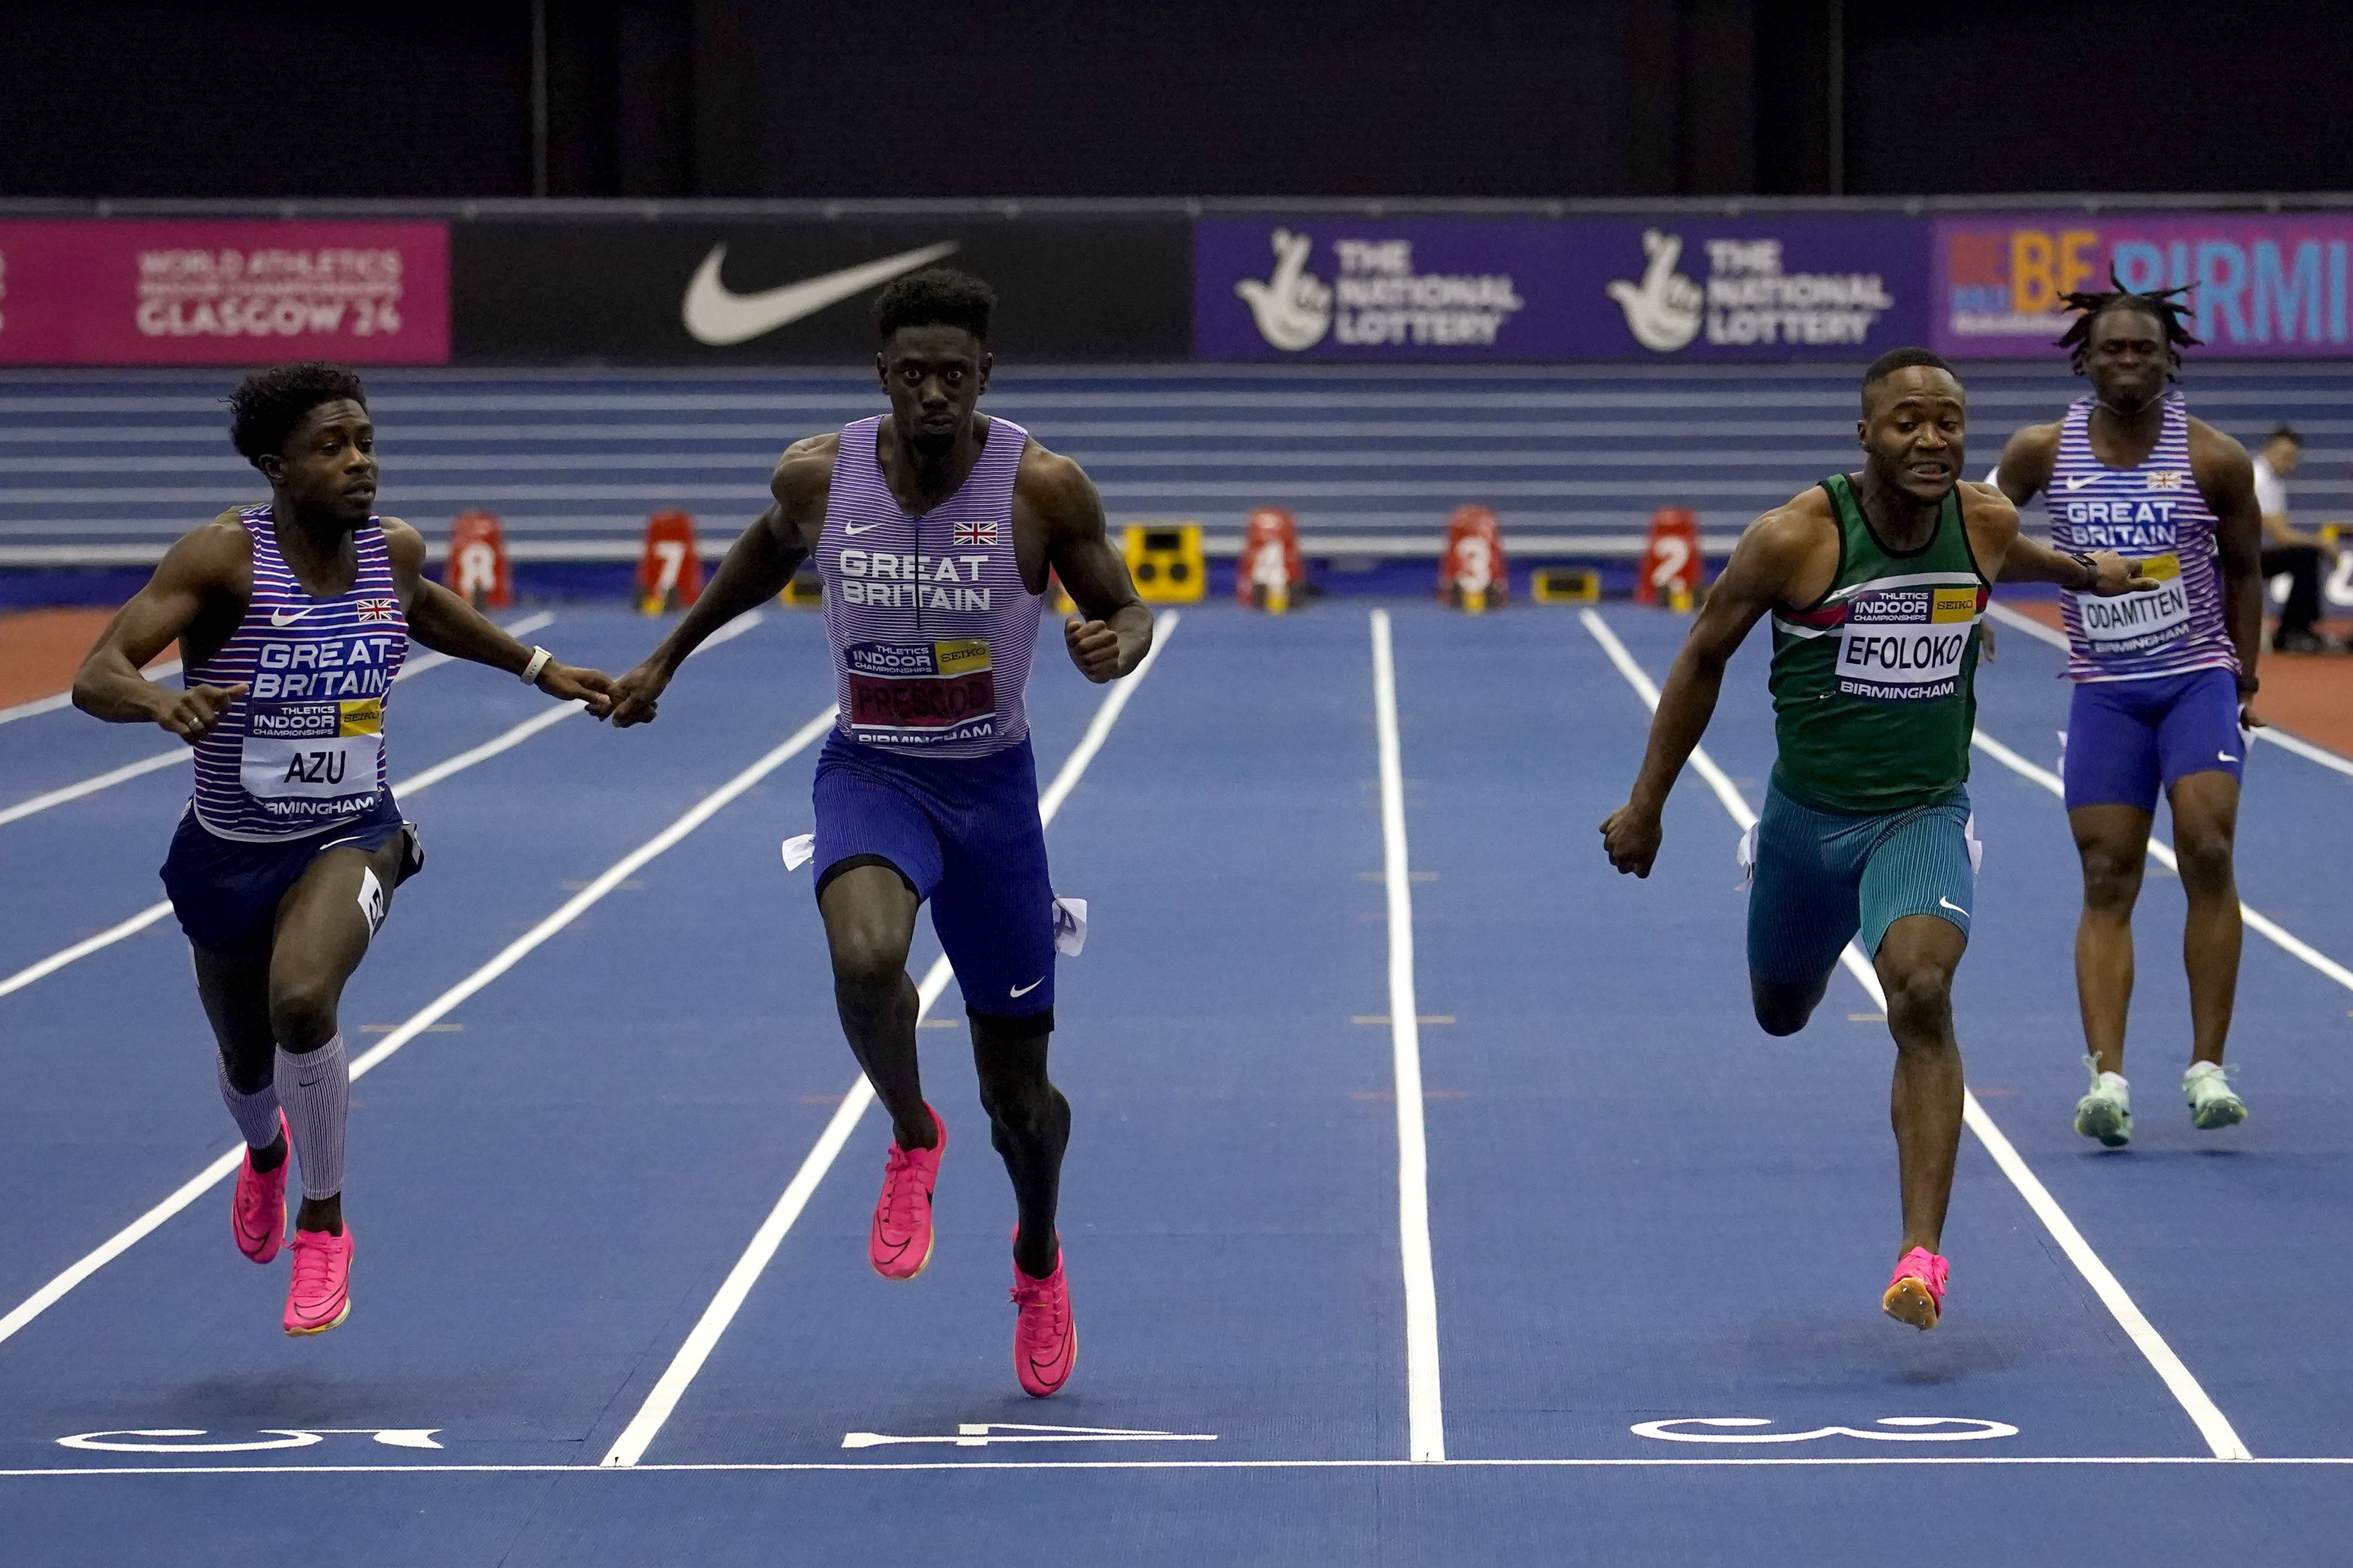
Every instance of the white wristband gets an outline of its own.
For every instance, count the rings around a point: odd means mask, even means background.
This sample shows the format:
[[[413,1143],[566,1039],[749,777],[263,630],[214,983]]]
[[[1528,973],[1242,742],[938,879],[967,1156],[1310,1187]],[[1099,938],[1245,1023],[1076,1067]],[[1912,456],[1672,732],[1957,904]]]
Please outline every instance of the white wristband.
[[[553,656],[544,647],[534,646],[532,658],[519,677],[526,684],[535,684],[540,674],[551,661]]]

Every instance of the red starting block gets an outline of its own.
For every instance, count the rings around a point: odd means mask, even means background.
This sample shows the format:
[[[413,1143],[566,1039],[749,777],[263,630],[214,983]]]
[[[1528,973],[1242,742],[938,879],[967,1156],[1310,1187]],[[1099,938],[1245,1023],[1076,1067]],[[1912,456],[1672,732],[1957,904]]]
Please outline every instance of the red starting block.
[[[444,566],[444,584],[476,607],[509,607],[513,601],[511,569],[500,520],[488,511],[470,510],[459,514],[454,521],[449,552]]]
[[[1650,523],[1644,555],[1634,590],[1634,602],[1647,605],[1663,601],[1679,614],[1690,611],[1704,568],[1695,513],[1690,508],[1672,507],[1655,510]]]
[[[639,612],[649,616],[694,604],[702,589],[702,565],[691,519],[681,510],[667,510],[654,514],[648,522],[637,578]]]
[[[1458,507],[1450,518],[1440,563],[1438,594],[1447,603],[1472,614],[1504,603],[1508,596],[1508,572],[1496,514],[1485,506],[1467,505]]]
[[[1239,602],[1273,613],[1283,613],[1304,581],[1303,563],[1300,553],[1295,519],[1285,510],[1263,507],[1248,515],[1238,564],[1235,594]]]

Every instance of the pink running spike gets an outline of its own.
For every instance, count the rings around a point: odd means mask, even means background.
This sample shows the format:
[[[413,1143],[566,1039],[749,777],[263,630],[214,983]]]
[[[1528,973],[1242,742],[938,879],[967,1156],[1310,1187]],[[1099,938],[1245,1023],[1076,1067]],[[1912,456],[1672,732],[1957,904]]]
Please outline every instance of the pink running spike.
[[[257,1264],[269,1264],[280,1251],[287,1222],[285,1194],[289,1170],[294,1159],[283,1111],[279,1116],[280,1138],[288,1143],[286,1155],[273,1171],[259,1173],[253,1169],[251,1147],[248,1147],[232,1193],[232,1231],[240,1251]]]
[[[292,1243],[294,1258],[284,1319],[285,1332],[297,1336],[321,1333],[340,1326],[350,1315],[349,1272],[353,1246],[348,1223],[341,1235],[296,1229]]]
[[[1064,1386],[1075,1366],[1077,1337],[1071,1310],[1062,1257],[1059,1245],[1052,1274],[1041,1279],[1026,1275],[1017,1263],[1011,1299],[1018,1309],[1014,1342],[1014,1360],[1018,1377],[1025,1392],[1037,1399],[1051,1396]]]
[[[1947,1284],[1948,1260],[1922,1247],[1913,1247],[1898,1261],[1882,1303],[1886,1314],[1923,1331],[1936,1329],[1940,1320],[1942,1300]]]
[[[894,1140],[887,1152],[885,1175],[870,1233],[870,1261],[876,1271],[887,1279],[902,1281],[918,1277],[928,1264],[934,1243],[932,1198],[940,1161],[948,1142],[944,1122],[926,1102],[925,1109],[934,1119],[938,1140],[931,1149],[902,1150]]]

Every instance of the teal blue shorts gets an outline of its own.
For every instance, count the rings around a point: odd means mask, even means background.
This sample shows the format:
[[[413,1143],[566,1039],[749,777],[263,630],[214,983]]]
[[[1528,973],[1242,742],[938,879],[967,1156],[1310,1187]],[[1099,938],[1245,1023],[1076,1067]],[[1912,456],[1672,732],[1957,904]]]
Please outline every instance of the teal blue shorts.
[[[1976,846],[1966,788],[1931,805],[1891,813],[1856,815],[1820,811],[1793,799],[1769,784],[1761,820],[1743,846],[1743,862],[1753,868],[1747,931],[1748,961],[1753,978],[1780,986],[1814,990],[1825,981],[1847,942],[1860,933],[1864,952],[1874,956],[1891,924],[1914,913],[1937,916],[1968,934],[1974,899]]]

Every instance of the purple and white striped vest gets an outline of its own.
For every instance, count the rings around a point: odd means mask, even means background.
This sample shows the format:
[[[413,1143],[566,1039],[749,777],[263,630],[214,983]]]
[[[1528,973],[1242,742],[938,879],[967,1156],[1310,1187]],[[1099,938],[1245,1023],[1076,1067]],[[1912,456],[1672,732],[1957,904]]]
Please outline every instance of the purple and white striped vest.
[[[826,626],[836,666],[841,733],[857,742],[942,757],[980,757],[1019,743],[1028,732],[1023,696],[1044,602],[1021,579],[1013,537],[1012,498],[1028,434],[1002,417],[989,419],[983,453],[962,487],[937,507],[917,517],[905,512],[889,487],[878,454],[881,416],[853,422],[842,430],[816,559],[823,586]]]
[[[2139,563],[2144,574],[2159,581],[2154,590],[2107,598],[2063,591],[2060,607],[2072,648],[2066,673],[2076,682],[2095,682],[2168,677],[2200,669],[2238,668],[2225,619],[2216,547],[2217,521],[2198,487],[2190,467],[2187,407],[2178,393],[2168,397],[2159,438],[2147,459],[2131,469],[2110,468],[2093,453],[2087,426],[2095,401],[2087,397],[2072,405],[2063,421],[2059,451],[2044,496],[2054,548],[2067,552],[2113,550]]]
[[[406,655],[406,628],[381,529],[374,518],[353,534],[359,566],[352,589],[333,598],[315,599],[303,588],[277,550],[269,505],[240,513],[251,542],[252,594],[241,623],[217,654],[184,670],[185,686],[246,684],[251,689],[195,749],[193,806],[200,825],[218,837],[256,842],[292,839],[344,825],[375,811],[388,795],[382,719],[391,686]]]

